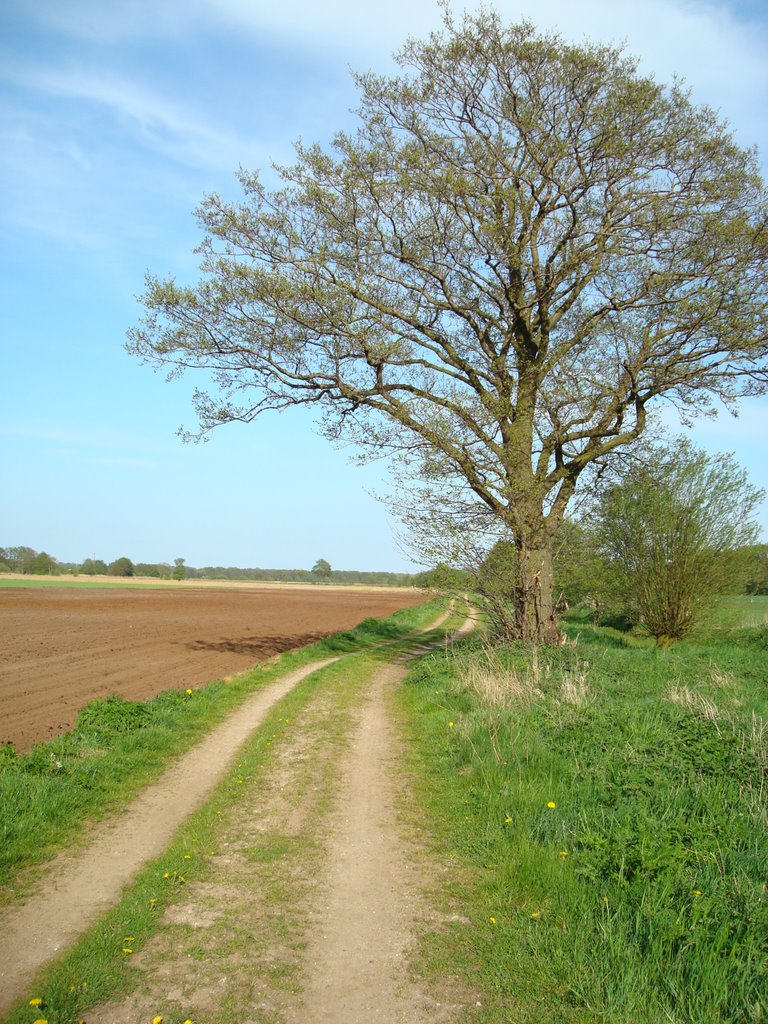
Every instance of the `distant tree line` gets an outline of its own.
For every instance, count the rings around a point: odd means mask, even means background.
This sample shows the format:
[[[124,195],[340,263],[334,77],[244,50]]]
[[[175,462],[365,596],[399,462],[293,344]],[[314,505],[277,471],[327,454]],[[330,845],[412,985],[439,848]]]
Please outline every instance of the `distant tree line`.
[[[429,586],[422,574],[333,569],[325,559],[319,559],[311,569],[270,569],[215,566],[194,567],[186,565],[183,558],[176,558],[173,564],[167,562],[155,563],[134,562],[125,555],[109,563],[94,557],[85,558],[82,563],[61,562],[46,552],[37,552],[32,547],[16,546],[12,547],[0,547],[0,573],[16,573],[28,575],[107,575],[117,577],[144,577],[160,579],[213,580],[353,584],[412,587],[420,585]]]

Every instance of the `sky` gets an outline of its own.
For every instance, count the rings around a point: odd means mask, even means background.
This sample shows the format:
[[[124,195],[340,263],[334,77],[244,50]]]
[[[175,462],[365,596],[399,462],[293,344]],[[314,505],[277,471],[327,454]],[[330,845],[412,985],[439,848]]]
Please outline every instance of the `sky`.
[[[295,140],[327,142],[339,129],[353,129],[356,94],[350,70],[393,71],[392,55],[409,36],[423,37],[442,22],[439,6],[426,0],[344,0],[322,4],[299,0],[92,0],[1,0],[0,19],[0,546],[23,544],[75,563],[87,557],[154,562],[184,557],[188,564],[310,568],[322,556],[335,568],[406,571],[415,567],[397,537],[397,523],[374,495],[386,488],[386,465],[356,466],[349,450],[334,448],[316,432],[311,415],[297,410],[215,430],[207,444],[184,444],[175,433],[180,426],[194,427],[194,375],[171,382],[124,351],[125,332],[138,322],[145,271],[194,279],[200,235],[193,211],[210,191],[237,200],[236,168],[259,169],[266,184],[273,182],[272,163],[290,163]],[[697,102],[710,104],[728,120],[740,145],[758,147],[764,173],[768,172],[768,11],[760,2],[715,2],[570,0],[498,1],[495,6],[510,22],[527,16],[539,29],[557,29],[568,39],[623,43],[660,82],[682,75]],[[733,451],[753,483],[768,489],[768,399],[744,403],[740,417],[696,424],[692,439],[710,452]],[[759,517],[768,537],[768,502]]]

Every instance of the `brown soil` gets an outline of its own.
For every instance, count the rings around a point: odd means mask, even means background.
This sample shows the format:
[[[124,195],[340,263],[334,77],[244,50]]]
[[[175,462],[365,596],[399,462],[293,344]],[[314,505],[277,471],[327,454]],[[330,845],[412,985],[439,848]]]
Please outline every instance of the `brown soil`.
[[[194,589],[150,589],[0,588],[0,705],[3,709],[0,742],[13,742],[21,752],[74,726],[78,709],[90,700],[114,693],[131,700],[147,699],[166,689],[198,686],[240,671],[283,651],[299,647],[355,625],[368,616],[381,616],[425,600],[424,594],[410,590],[381,590],[299,587],[287,589],[273,587],[230,590]]]

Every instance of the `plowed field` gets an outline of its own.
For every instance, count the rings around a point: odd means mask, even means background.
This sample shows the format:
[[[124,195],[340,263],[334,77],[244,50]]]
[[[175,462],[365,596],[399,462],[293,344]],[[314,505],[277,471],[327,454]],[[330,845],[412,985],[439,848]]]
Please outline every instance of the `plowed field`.
[[[192,589],[128,589],[0,588],[0,742],[13,742],[21,752],[74,726],[78,709],[90,700],[114,693],[128,699],[147,699],[165,689],[197,686],[245,669],[280,652],[301,646],[355,625],[370,615],[379,617],[425,600],[424,595],[414,591],[271,587],[234,590]]]

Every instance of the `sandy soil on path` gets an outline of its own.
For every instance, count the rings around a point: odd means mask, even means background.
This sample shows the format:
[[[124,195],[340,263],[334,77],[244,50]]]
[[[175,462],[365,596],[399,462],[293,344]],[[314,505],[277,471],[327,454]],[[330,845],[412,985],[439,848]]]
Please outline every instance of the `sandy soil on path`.
[[[52,862],[34,897],[8,906],[0,914],[0,1015],[25,994],[34,975],[88,928],[105,909],[117,902],[122,889],[145,863],[163,852],[182,821],[201,805],[237,758],[239,749],[274,704],[303,678],[340,657],[310,663],[255,694],[151,786],[116,819],[106,822],[87,849],[62,854]],[[383,786],[376,800],[389,809],[393,782],[385,773],[382,758],[389,741],[386,733],[364,724],[371,718],[385,718],[376,697],[382,685],[393,685],[405,669],[391,665],[374,678],[373,696],[363,713],[363,731],[354,744],[361,764],[371,757],[370,787]],[[370,846],[374,874],[389,879],[394,886],[402,869],[397,857],[397,841],[377,853],[373,851],[379,839],[357,836]],[[309,1020],[337,1020],[350,1024],[356,1019],[400,1021],[401,1017],[358,1017],[352,1016],[301,1017],[302,1024]],[[398,958],[403,944],[393,932],[386,941],[391,956]],[[394,857],[394,867],[388,874],[383,862]],[[393,899],[386,885],[379,902]],[[365,855],[359,849],[346,852],[345,857]],[[387,912],[382,908],[381,926],[387,927]],[[436,628],[449,613],[428,628]],[[360,933],[360,949],[367,948]],[[355,799],[366,796],[361,790]],[[358,884],[366,884],[362,874]]]

